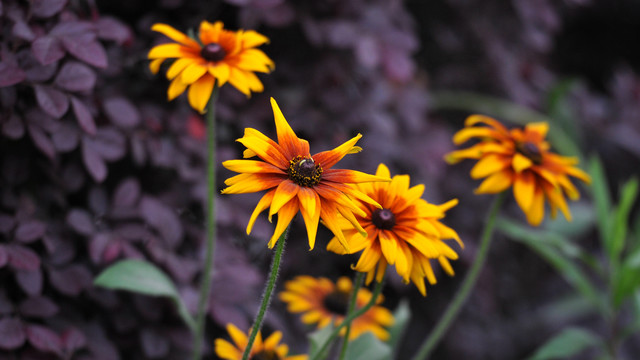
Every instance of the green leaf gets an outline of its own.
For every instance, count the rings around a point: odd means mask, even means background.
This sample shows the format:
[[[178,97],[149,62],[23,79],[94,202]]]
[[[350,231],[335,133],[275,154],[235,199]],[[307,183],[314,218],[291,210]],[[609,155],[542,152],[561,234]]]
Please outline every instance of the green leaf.
[[[410,310],[407,300],[402,300],[396,309],[393,314],[394,318],[394,323],[389,329],[390,337],[387,341],[387,343],[393,351],[395,353],[403,334],[404,334],[410,318]]]
[[[120,261],[112,265],[99,274],[94,281],[94,285],[114,290],[123,290],[145,295],[156,296],[162,296],[170,298],[176,306],[179,314],[187,326],[192,330],[195,328],[195,323],[192,317],[189,313],[175,286],[169,277],[154,265],[148,262],[140,260],[129,259]]]
[[[310,346],[309,354],[308,358],[313,359],[317,357],[322,346],[330,339],[331,335],[335,328],[332,324],[313,332],[308,335]],[[330,350],[330,346],[326,348]]]
[[[578,82],[574,79],[564,79],[556,83],[547,94],[546,105],[547,114],[554,119],[557,125],[564,130],[567,135],[571,136],[573,142],[577,144],[581,137],[580,128],[575,125],[573,107],[568,100],[569,96],[576,86]]]
[[[391,349],[389,346],[378,339],[370,332],[366,332],[356,339],[351,341],[345,355],[345,360],[391,360]]]
[[[629,214],[637,196],[638,190],[638,180],[634,178],[625,183],[621,192],[619,203],[614,213],[613,221],[613,225],[611,237],[611,249],[612,255],[617,259],[624,248],[626,238],[628,229]]]
[[[562,359],[579,354],[579,353],[595,346],[602,346],[602,340],[589,331],[579,328],[567,328],[549,340],[541,347],[528,360]]]
[[[608,244],[610,239],[610,223],[611,219],[610,216],[612,207],[609,192],[609,188],[605,173],[601,162],[599,158],[595,156],[589,160],[589,172],[592,179],[592,183],[590,187],[596,211],[596,215],[602,247],[609,253],[610,247]]]

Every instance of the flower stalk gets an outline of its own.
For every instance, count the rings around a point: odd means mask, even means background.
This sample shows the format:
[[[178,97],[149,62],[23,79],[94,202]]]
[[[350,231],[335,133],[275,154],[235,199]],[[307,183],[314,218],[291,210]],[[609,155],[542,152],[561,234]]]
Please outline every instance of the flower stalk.
[[[216,138],[215,105],[217,100],[219,88],[216,81],[214,85],[213,91],[207,107],[208,109],[206,116],[207,122],[207,196],[206,209],[207,213],[206,224],[206,248],[204,268],[201,281],[197,312],[192,359],[197,360],[201,358],[202,345],[205,331],[207,305],[209,300],[214,262],[214,257],[216,237],[215,197],[217,193],[216,182]]]
[[[349,303],[348,309],[346,315],[347,318],[354,310],[359,290],[364,280],[365,273],[360,272],[356,272],[356,276],[354,280],[353,288]],[[351,323],[347,324],[340,354],[339,360],[343,360],[345,358],[347,349],[349,344],[349,338],[351,327]]]
[[[474,262],[458,291],[449,306],[444,313],[413,359],[414,360],[422,360],[427,359],[449,328],[457,316],[461,308],[465,303],[471,291],[474,287],[485,262],[489,251],[493,236],[497,215],[504,198],[504,192],[497,195],[490,210],[482,236],[480,246]]]
[[[281,259],[290,227],[290,224],[277,241],[276,250],[272,261],[269,278],[264,291],[261,305],[251,330],[246,347],[243,354],[242,360],[246,360],[248,359],[256,337],[261,328],[264,317],[268,308],[269,308],[279,271]]]

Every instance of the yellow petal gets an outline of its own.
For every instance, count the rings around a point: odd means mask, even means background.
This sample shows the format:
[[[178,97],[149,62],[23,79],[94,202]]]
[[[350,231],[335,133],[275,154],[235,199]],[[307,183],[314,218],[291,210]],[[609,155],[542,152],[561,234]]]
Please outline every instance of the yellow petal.
[[[459,145],[467,141],[472,138],[476,137],[485,138],[494,138],[496,134],[496,131],[486,127],[471,127],[469,128],[465,128],[459,131],[454,135],[453,140],[454,144]]]
[[[269,39],[265,36],[255,31],[251,30],[247,30],[242,33],[242,44],[243,48],[249,48],[256,47],[269,42]]]
[[[243,349],[247,346],[248,339],[245,333],[243,332],[233,324],[227,324],[226,329],[232,339],[238,347],[238,348]]]
[[[275,193],[275,189],[266,193],[261,199],[256,206],[256,207],[251,215],[246,231],[248,236],[251,232],[258,215],[263,211],[267,209],[270,205]]]
[[[238,61],[237,65],[240,69],[253,72],[254,71],[267,73],[271,71],[274,65],[273,61],[260,50],[256,49],[248,49],[241,52],[237,57]]]
[[[262,161],[250,160],[228,160],[221,163],[226,168],[232,171],[239,173],[274,173],[283,174],[284,172],[280,169],[268,163]]]
[[[278,217],[276,227],[274,233],[271,238],[268,244],[268,248],[273,248],[279,238],[286,229],[295,215],[296,215],[299,210],[298,203],[297,201],[290,201],[282,207],[278,213]]]
[[[319,196],[313,191],[307,188],[301,187],[298,193],[299,207],[304,220],[309,242],[310,250],[314,248],[321,211],[321,202]]]
[[[515,172],[519,173],[529,168],[533,165],[533,163],[530,159],[523,155],[519,153],[516,153],[513,158],[512,162],[512,166]]]
[[[168,25],[160,23],[155,23],[157,24],[152,25],[151,30],[159,32],[170,38],[175,41],[187,46],[200,49],[200,45],[194,40],[189,37],[185,34]]]
[[[508,132],[507,128],[502,125],[501,123],[494,119],[483,115],[475,114],[469,116],[465,121],[465,126],[470,127],[475,125],[479,123],[484,123],[505,134],[509,133]]]
[[[533,123],[530,123],[525,126],[525,132],[533,131],[534,132],[540,135],[540,139],[544,139],[546,136],[548,132],[549,128],[549,126],[547,122],[537,122]]]
[[[180,74],[180,77],[183,83],[190,85],[199,80],[206,72],[207,74],[207,69],[206,65],[202,65],[197,63],[192,63],[185,68]]]
[[[536,188],[533,200],[530,208],[525,212],[527,219],[530,224],[534,226],[538,226],[542,221],[544,217],[544,196],[541,188]]]
[[[248,97],[251,93],[250,87],[249,85],[249,81],[246,77],[244,71],[234,67],[230,67],[230,73],[228,81],[233,86]]]
[[[188,57],[192,58],[197,57],[193,50],[180,44],[171,43],[169,44],[164,44],[158,45],[154,47],[149,51],[148,56],[149,59],[168,58],[177,58]]]
[[[513,189],[514,196],[518,204],[523,211],[527,212],[530,208],[533,202],[534,195],[536,190],[536,183],[535,176],[529,171],[516,175],[515,177]]]
[[[498,172],[502,170],[506,167],[510,165],[509,161],[502,156],[489,154],[481,158],[471,170],[470,174],[473,179],[477,179],[486,177],[494,173]]]
[[[223,339],[215,339],[214,346],[216,355],[222,359],[227,360],[236,360],[242,357],[242,354],[238,348],[227,341]]]
[[[288,179],[281,182],[276,189],[276,190],[269,212],[269,217],[276,213],[279,212],[282,207],[297,195],[300,186],[299,186]]]
[[[362,136],[361,134],[357,134],[357,135],[348,141],[337,147],[331,150],[318,153],[313,156],[314,161],[320,164],[325,170],[330,168],[343,158],[343,157],[350,152],[353,147]]]
[[[214,84],[214,77],[207,75],[202,77],[190,86],[188,93],[188,99],[190,104],[193,108],[201,113],[203,113],[211,96]]]
[[[158,58],[160,59],[155,59],[150,62],[149,66],[150,70],[153,74],[157,74],[159,72],[160,68],[160,67],[165,60],[164,58]]]
[[[211,75],[215,77],[218,81],[218,87],[224,85],[228,80],[230,76],[230,69],[228,65],[222,62],[216,64],[208,64],[208,70]]]
[[[168,100],[170,101],[174,99],[183,93],[186,89],[188,85],[184,84],[179,78],[177,78],[172,81],[171,82],[168,88],[167,92]]]
[[[198,61],[197,60],[192,58],[180,58],[173,62],[173,63],[169,68],[166,75],[169,80],[173,80],[175,78],[189,65],[193,64]]]
[[[475,191],[476,194],[483,194],[487,193],[492,194],[499,193],[507,189],[512,183],[512,175],[511,171],[507,170],[503,170],[503,171],[495,173],[485,179]]]

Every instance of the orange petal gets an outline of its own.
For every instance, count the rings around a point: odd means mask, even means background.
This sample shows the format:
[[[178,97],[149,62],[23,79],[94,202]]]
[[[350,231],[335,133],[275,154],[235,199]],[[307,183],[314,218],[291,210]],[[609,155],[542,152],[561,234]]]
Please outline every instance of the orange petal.
[[[469,116],[465,121],[465,126],[470,127],[475,125],[479,123],[482,123],[490,126],[501,133],[508,135],[508,129],[502,125],[499,121],[484,115],[475,114]]]
[[[474,192],[477,194],[483,194],[487,193],[492,194],[499,193],[507,189],[512,184],[513,180],[513,173],[509,170],[505,170],[496,173],[486,178]]]
[[[530,208],[525,212],[527,219],[530,224],[534,226],[538,226],[542,221],[544,217],[544,197],[543,192],[541,188],[536,188],[533,200]]]
[[[501,171],[506,167],[510,165],[509,159],[503,156],[499,155],[488,154],[482,157],[471,170],[470,174],[473,179],[477,179],[486,177],[494,173]]]
[[[257,192],[278,186],[285,178],[276,174],[240,174],[226,180],[225,183],[230,186],[222,190],[221,194],[233,194]]]
[[[192,49],[179,44],[171,43],[169,44],[164,44],[158,45],[154,47],[149,51],[148,56],[149,59],[167,58],[180,58],[187,57],[192,58],[200,56]]]
[[[282,207],[278,213],[278,217],[276,227],[274,233],[271,238],[268,244],[268,248],[273,248],[276,243],[288,226],[293,218],[299,210],[298,203],[297,201],[290,201]]]
[[[534,176],[532,172],[527,171],[520,174],[516,174],[515,177],[513,189],[514,196],[518,204],[523,211],[526,212],[529,210],[532,205],[536,188],[536,181]]]
[[[330,168],[343,158],[347,154],[348,154],[353,147],[362,136],[363,135],[359,134],[348,141],[330,151],[326,151],[318,153],[313,156],[314,161],[320,164],[325,171]]]
[[[251,215],[246,231],[247,235],[251,234],[252,229],[259,214],[268,208],[270,205],[275,193],[275,189],[266,193],[261,199],[256,206],[254,210]]]
[[[299,186],[288,179],[286,179],[279,184],[277,188],[273,199],[271,205],[269,212],[269,217],[278,212],[279,212],[282,207],[297,195],[300,186]]]
[[[321,201],[317,193],[305,187],[299,187],[298,196],[300,211],[304,220],[307,232],[310,250],[314,248],[317,232],[321,211]]]
[[[471,127],[467,128],[460,130],[454,135],[453,140],[454,144],[459,145],[469,140],[469,139],[477,137],[494,139],[501,138],[500,134],[496,131],[490,128],[484,127]]]
[[[191,47],[195,49],[200,49],[200,46],[197,41],[194,40],[185,34],[166,24],[158,23],[152,25],[151,30],[159,32],[170,38],[175,41],[187,46]]]
[[[289,160],[283,154],[280,146],[256,130],[248,128],[246,128],[244,137],[236,140],[252,151],[263,160],[281,169],[288,169],[289,165]]]
[[[354,183],[373,182],[382,181],[387,182],[391,181],[388,178],[367,174],[363,172],[353,170],[339,169],[327,169],[322,175],[322,180],[330,181],[340,183]]]
[[[297,156],[307,156],[309,153],[309,149],[305,148],[305,144],[302,143],[290,126],[286,120],[274,98],[271,98],[271,103],[273,111],[279,145],[283,148],[286,157],[291,159]]]
[[[523,155],[519,153],[515,153],[512,160],[512,166],[513,170],[517,173],[520,173],[527,169],[529,169],[532,165],[533,167],[533,163],[530,159]]]
[[[277,167],[268,163],[262,161],[250,160],[229,160],[221,163],[224,167],[232,171],[239,173],[272,173],[283,174],[283,171]]]

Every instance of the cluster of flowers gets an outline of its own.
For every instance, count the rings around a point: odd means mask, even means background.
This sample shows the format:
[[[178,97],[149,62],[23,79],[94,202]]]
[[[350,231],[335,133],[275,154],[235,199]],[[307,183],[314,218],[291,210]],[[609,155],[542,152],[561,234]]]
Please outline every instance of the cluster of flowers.
[[[275,230],[268,243],[269,249],[274,247],[297,214],[301,214],[306,226],[310,250],[314,248],[320,220],[334,235],[326,249],[339,254],[362,253],[353,270],[367,274],[365,283],[381,282],[389,264],[393,266],[406,283],[413,282],[422,295],[426,296],[425,277],[431,285],[437,283],[430,259],[437,259],[446,273],[454,275],[450,261],[459,256],[444,240],[454,239],[463,248],[463,244],[456,231],[441,222],[447,211],[458,204],[457,198],[437,206],[422,199],[425,185],[410,186],[409,175],[391,175],[387,165],[380,163],[375,175],[334,167],[345,155],[359,153],[362,149],[357,144],[361,133],[334,149],[311,155],[309,142],[296,136],[273,97],[271,103],[274,113],[277,142],[253,128],[246,128],[244,136],[236,140],[246,147],[242,159],[222,162],[224,167],[239,174],[226,180],[223,195],[265,191],[249,220],[246,234],[250,234],[258,215],[268,209],[269,220],[277,214]],[[467,118],[466,127],[454,136],[454,143],[460,144],[477,137],[481,141],[470,148],[449,153],[445,159],[451,164],[467,158],[480,160],[471,171],[472,178],[486,178],[476,193],[498,193],[512,187],[517,202],[532,225],[538,225],[543,220],[545,199],[549,202],[553,218],[559,209],[570,221],[571,217],[565,198],[577,199],[579,195],[569,176],[589,182],[589,176],[574,166],[578,160],[553,154],[545,138],[549,126],[543,123],[531,124],[522,129],[509,130],[494,119],[477,115]],[[194,109],[203,112],[215,88],[228,82],[247,95],[264,89],[254,72],[271,72],[275,63],[256,47],[267,42],[267,38],[253,31],[227,31],[220,22],[213,24],[203,21],[197,41],[165,24],[157,24],[152,27],[176,42],[158,45],[149,52],[151,70],[156,74],[166,59],[176,59],[167,71],[167,78],[172,81],[168,91],[170,101],[188,89],[189,102]],[[302,319],[306,323],[318,323],[319,328],[343,320],[352,287],[350,280],[342,277],[335,285],[329,279],[300,276],[286,284],[279,298],[288,303],[289,312],[306,312]],[[355,322],[351,339],[368,330],[384,340],[389,336],[384,327],[393,323],[393,318],[387,309],[375,306]],[[287,356],[287,345],[279,345],[281,333],[276,332],[263,341],[260,335],[250,352],[252,357],[298,359],[304,356]],[[226,359],[240,359],[247,345],[247,336],[230,323],[227,328],[235,345],[219,338],[216,342],[217,355]],[[363,306],[372,295],[363,288],[356,296],[356,305]]]

